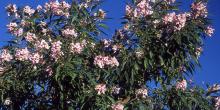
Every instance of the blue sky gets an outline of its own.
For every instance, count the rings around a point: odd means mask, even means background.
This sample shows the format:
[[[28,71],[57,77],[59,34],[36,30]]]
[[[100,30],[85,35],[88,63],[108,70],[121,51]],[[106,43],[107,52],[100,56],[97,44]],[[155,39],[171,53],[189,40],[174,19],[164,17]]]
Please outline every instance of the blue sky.
[[[208,8],[209,10],[209,18],[211,18],[213,23],[213,27],[215,28],[215,33],[212,38],[207,38],[205,41],[204,53],[203,54],[200,58],[202,68],[197,70],[193,79],[195,80],[197,84],[202,84],[203,82],[211,84],[216,83],[220,83],[220,71],[219,73],[220,65],[220,9],[218,5],[219,3],[220,5],[220,0],[209,0]],[[122,17],[124,13],[124,9],[126,2],[126,0],[103,0],[106,1],[102,4],[102,8],[108,12],[107,16],[112,19],[106,21],[106,23],[109,27],[109,29],[105,31],[110,35],[106,36],[102,36],[110,38],[113,34],[115,30],[115,29],[120,28],[121,18]],[[43,4],[45,2],[50,0],[0,0],[0,45],[4,45],[4,41],[7,41],[10,37],[9,33],[8,35],[5,24],[6,25],[8,21],[7,19],[7,15],[5,11],[5,6],[10,3],[14,3],[18,5],[19,6],[29,5],[35,7],[39,4]],[[190,3],[193,0],[178,0],[186,4]],[[183,8],[186,9],[187,5],[184,5]]]

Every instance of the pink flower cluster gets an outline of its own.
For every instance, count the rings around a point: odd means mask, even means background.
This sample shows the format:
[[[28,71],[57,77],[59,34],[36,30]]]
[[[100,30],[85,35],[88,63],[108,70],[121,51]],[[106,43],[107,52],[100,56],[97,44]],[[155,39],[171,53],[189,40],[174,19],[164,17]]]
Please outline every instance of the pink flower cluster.
[[[37,53],[30,53],[30,51],[26,48],[22,49],[17,49],[15,53],[15,59],[21,61],[31,61],[33,65],[34,64],[40,63],[40,60],[43,58],[41,54],[40,56],[40,54],[36,52]],[[13,58],[11,56],[7,56],[10,57],[6,59],[9,59],[6,61],[9,61]]]
[[[120,104],[122,103],[117,103],[112,105],[111,104],[111,109],[114,110],[123,110],[124,109],[124,105]]]
[[[17,60],[24,61],[29,59],[30,52],[28,52],[30,51],[26,48],[22,49],[17,49],[15,55],[15,57]]]
[[[176,83],[176,88],[177,90],[181,90],[185,91],[187,87],[187,81],[185,80],[183,80]]]
[[[52,43],[51,52],[51,57],[55,59],[55,61],[57,61],[59,57],[60,58],[63,54],[63,51],[62,53],[61,48],[62,42],[58,41]]]
[[[192,11],[193,14],[192,14],[194,18],[201,17],[202,17],[206,18],[208,14],[208,13],[207,9],[206,4],[201,1],[200,2],[192,3],[191,7]]]
[[[126,10],[125,8],[126,12],[127,17],[128,16],[132,16],[133,12],[133,10],[131,6],[127,5],[126,6]]]
[[[164,24],[169,24],[173,25],[174,30],[178,30],[179,31],[180,30],[185,26],[187,18],[187,13],[181,14],[175,14],[175,12],[171,13],[169,13],[163,17],[163,20]]]
[[[36,64],[40,62],[40,61],[43,57],[38,53],[32,53],[31,55],[30,53],[29,60],[33,63],[31,64]]]
[[[14,35],[19,37],[23,35],[23,28],[20,28],[16,30],[11,34],[15,34]]]
[[[116,67],[114,66],[119,66],[119,63],[115,57],[103,56],[99,55],[95,57],[94,61],[94,65],[96,65],[100,68],[104,68],[105,66]]]
[[[37,41],[35,45],[36,50],[49,49],[50,47],[47,42],[43,39],[41,41]]]
[[[172,23],[173,22],[176,15],[176,13],[174,12],[170,13],[169,13],[163,17],[163,20],[164,24]]]
[[[219,110],[220,106],[220,97],[216,97],[215,100],[215,106],[216,110]]]
[[[18,28],[18,24],[13,22],[11,22],[7,25],[6,25],[9,32],[13,32],[14,31]]]
[[[70,52],[73,53],[80,54],[83,50],[84,48],[84,44],[80,43],[71,43],[70,46]]]
[[[23,28],[19,28],[17,23],[10,22],[7,26],[8,31],[14,35],[17,36],[21,36],[23,33]]]
[[[8,50],[4,49],[1,51],[0,57],[0,61],[1,63],[5,61],[7,61],[7,62],[11,61],[12,57],[13,58],[11,54],[10,54]]]
[[[115,87],[112,87],[111,92],[114,94],[119,94],[121,89],[121,88],[117,86],[113,86]]]
[[[145,88],[140,88],[142,89],[137,89],[135,93],[137,97],[146,98],[148,95],[148,90]]]
[[[29,6],[25,6],[23,9],[24,14],[28,15],[29,16],[33,15],[35,12],[36,11]]]
[[[17,6],[14,4],[9,4],[6,8],[6,10],[8,14],[8,16],[14,15],[17,16],[18,15],[17,12]]]
[[[119,46],[118,45],[114,45],[113,44],[112,49],[114,53],[118,51],[119,50]]]
[[[149,0],[141,0],[137,5],[135,8],[130,7],[132,6],[126,5],[126,15],[130,17],[138,17],[136,18],[145,17],[153,14],[153,10],[151,5],[150,4]]]
[[[26,37],[25,35],[25,39],[29,42],[32,42],[36,40],[37,38],[35,34],[30,32],[27,32]]]
[[[96,90],[98,95],[105,94],[106,90],[107,92],[106,85],[104,84],[98,84],[97,86],[96,84],[95,90]]]
[[[206,35],[207,34],[210,38],[214,32],[215,28],[214,30],[211,26],[208,26],[205,31]]]
[[[38,4],[37,9],[38,12],[42,10],[43,8],[40,4],[39,6]]]
[[[181,30],[185,25],[187,16],[185,15],[187,14],[180,14],[176,15],[176,17],[174,21],[175,23],[174,29],[177,30]]]
[[[60,2],[57,0],[58,1],[53,1],[49,3],[46,3],[44,7],[45,7],[45,11],[48,12],[51,10],[53,13],[54,14],[59,16],[63,16],[63,15],[67,17],[69,17],[69,10],[71,6],[70,7],[70,3],[69,5],[68,3],[64,1]]]
[[[142,1],[138,3],[136,8],[134,10],[134,17],[144,17],[150,15],[154,14],[153,13],[152,7],[150,6],[149,1],[150,0],[142,0]]]
[[[111,44],[111,40],[104,39],[101,41],[104,46],[105,47],[109,47]]]
[[[70,36],[77,37],[78,36],[77,31],[76,33],[75,29],[72,29],[69,28],[62,30],[62,35],[66,37],[72,37]]]
[[[21,28],[22,27],[25,27],[30,26],[30,22],[22,19],[20,23]]]

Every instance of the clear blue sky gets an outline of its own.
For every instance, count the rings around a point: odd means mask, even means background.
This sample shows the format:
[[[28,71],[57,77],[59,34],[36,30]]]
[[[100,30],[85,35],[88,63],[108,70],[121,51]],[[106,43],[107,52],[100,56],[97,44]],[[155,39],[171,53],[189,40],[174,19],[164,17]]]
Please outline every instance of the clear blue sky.
[[[215,29],[215,33],[212,38],[209,38],[205,40],[205,44],[204,51],[203,55],[200,58],[202,68],[197,70],[195,74],[194,79],[195,80],[197,84],[202,84],[202,82],[213,84],[214,83],[220,83],[220,71],[219,73],[220,65],[220,8],[218,5],[220,4],[220,0],[210,0],[208,6],[209,12],[209,16],[213,21],[213,26]],[[113,34],[115,30],[115,29],[120,28],[121,17],[122,17],[124,13],[124,9],[126,2],[126,0],[104,0],[105,2],[106,3],[102,4],[102,8],[107,11],[108,11],[107,16],[113,19],[106,21],[107,25],[109,25],[109,30],[105,31],[110,35],[106,36],[102,36],[110,38]],[[5,11],[5,6],[10,3],[14,3],[18,5],[19,6],[29,5],[35,7],[39,4],[43,4],[45,2],[50,0],[0,0],[0,45],[4,45],[4,41],[9,40],[10,36],[6,31],[7,17],[7,15]],[[188,4],[189,2],[193,0],[178,0],[184,2],[184,4]],[[185,5],[183,9],[186,9]]]

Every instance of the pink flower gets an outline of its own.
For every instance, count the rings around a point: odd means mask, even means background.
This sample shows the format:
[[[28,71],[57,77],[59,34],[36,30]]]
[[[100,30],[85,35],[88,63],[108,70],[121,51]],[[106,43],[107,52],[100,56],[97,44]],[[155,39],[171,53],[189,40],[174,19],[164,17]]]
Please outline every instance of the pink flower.
[[[51,48],[50,47],[47,42],[43,39],[41,41],[37,41],[37,42],[35,46],[37,50],[47,49]]]
[[[52,68],[49,66],[45,69],[45,72],[47,72],[49,76],[52,76],[53,72]]]
[[[186,14],[178,14],[177,16],[176,14],[175,20],[175,24],[174,29],[179,31],[180,30],[185,26],[186,20]]]
[[[35,64],[39,63],[42,58],[42,56],[38,53],[33,53],[29,56],[29,60],[33,63],[31,64]]]
[[[112,87],[111,93],[112,92],[114,94],[119,94],[121,89],[120,87],[116,86]]]
[[[84,8],[88,8],[89,6],[89,4],[87,3],[82,3],[78,5],[80,9]]]
[[[123,110],[124,109],[124,105],[120,104],[121,103],[117,103],[112,105],[111,104],[111,109],[114,110]]]
[[[50,6],[53,11],[58,10],[60,8],[60,4],[58,0],[50,2]]]
[[[112,67],[119,66],[119,63],[115,57],[104,56],[98,55],[100,56],[96,56],[94,60],[94,65],[96,65],[100,68],[105,68],[103,67],[108,66]]]
[[[215,100],[215,106],[216,110],[219,110],[220,106],[220,97],[216,97]]]
[[[104,45],[104,47],[109,47],[111,45],[111,41],[106,39],[104,39],[101,41]]]
[[[44,36],[48,34],[47,33],[51,30],[44,28],[42,28],[42,32]]]
[[[94,60],[94,64],[101,68],[104,68],[105,64],[106,63],[102,60],[104,59],[103,56],[99,55],[100,56],[96,56]]]
[[[163,21],[165,24],[172,23],[173,22],[176,15],[175,12],[171,12],[173,13],[169,13],[163,17]]]
[[[203,17],[206,18],[208,14],[207,8],[205,3],[204,3],[200,1],[201,2],[192,3],[191,7],[192,11],[192,16],[195,18],[199,17]]]
[[[54,10],[59,8],[60,4],[58,1],[58,0],[54,1],[52,1],[48,3],[45,3],[45,6],[44,6],[47,11],[51,10],[50,9]]]
[[[128,5],[126,5],[126,14],[127,16],[131,16],[132,15],[132,11],[133,11],[132,7]]]
[[[70,52],[80,54],[83,50],[84,47],[83,44],[79,43],[71,43],[70,46]]]
[[[21,26],[23,27],[30,26],[30,22],[27,21],[22,19],[20,23]]]
[[[96,90],[98,95],[105,94],[106,90],[107,92],[106,85],[104,84],[98,84],[97,86],[96,84],[95,90]]]
[[[62,42],[58,41],[52,43],[51,52],[51,57],[55,59],[55,61],[57,61],[59,57],[60,58],[63,54],[63,51],[62,53],[61,48]]]
[[[110,60],[111,63],[110,64],[111,67],[119,66],[119,62],[118,61],[115,57],[111,57]]]
[[[46,10],[44,11],[49,12],[51,9],[52,12],[57,14],[62,12],[63,11],[59,9],[60,7],[60,3],[57,1],[53,1],[49,3],[46,3],[44,7],[45,7]]]
[[[137,97],[146,98],[148,95],[148,90],[146,88],[142,88],[137,90],[136,91],[135,93]]]
[[[185,91],[187,87],[187,81],[185,80],[183,80],[176,83],[176,89],[182,90]]]
[[[17,14],[17,6],[14,4],[10,4],[6,7],[7,13],[8,11],[8,16],[10,16],[14,14]]]
[[[151,6],[150,5],[148,0],[144,0],[140,1],[137,5],[137,6],[134,10],[134,17],[145,17],[153,14],[153,10]]]
[[[69,16],[69,12],[68,11],[70,8],[71,7],[69,3],[68,5],[68,3],[64,1],[60,3],[59,1],[53,1],[49,3],[46,3],[44,7],[45,7],[45,12],[47,12],[52,11],[53,13],[54,14],[60,16],[64,15],[64,16],[68,17]]]
[[[68,29],[64,29],[62,32],[62,35],[66,37],[72,37],[70,36],[77,37],[78,36],[77,31],[76,33],[75,29],[71,29],[67,28]]]
[[[7,25],[6,25],[9,32],[16,36],[21,36],[23,33],[23,28],[18,28],[18,24],[16,23],[11,22]]]
[[[30,53],[27,48],[23,48],[25,49],[20,49],[16,50],[15,57],[16,59],[21,61],[28,60],[29,56],[29,52]]]
[[[18,26],[18,24],[13,22],[11,22],[7,25],[6,25],[9,32],[12,32],[16,30]]]
[[[20,29],[15,30],[12,34],[19,37],[23,35],[23,28],[18,28]]]
[[[37,6],[37,11],[40,11],[44,8],[40,5]]]
[[[84,39],[85,40],[82,40],[81,44],[82,46],[86,46],[88,43],[88,41]]]
[[[0,58],[0,62],[2,62],[7,61],[7,62],[11,61],[12,57],[13,58],[9,52],[8,50],[4,49],[1,51]]]
[[[29,16],[32,16],[30,15],[34,14],[35,10],[33,8],[32,10],[30,6],[26,6],[23,8],[23,12]]]
[[[37,39],[35,34],[30,32],[27,32],[26,37],[25,35],[25,39],[29,42],[32,42],[36,40]]]
[[[117,45],[114,45],[113,44],[112,49],[114,53],[118,51],[118,49],[119,49]]]
[[[172,25],[174,29],[174,30],[178,30],[179,31],[180,30],[185,26],[187,18],[187,13],[182,14],[178,14],[176,15],[174,11],[173,13],[169,13],[163,17],[163,20],[164,24],[168,24],[168,23]]]
[[[214,32],[215,28],[214,30],[211,26],[208,26],[205,31],[206,35],[207,34],[210,38]]]

